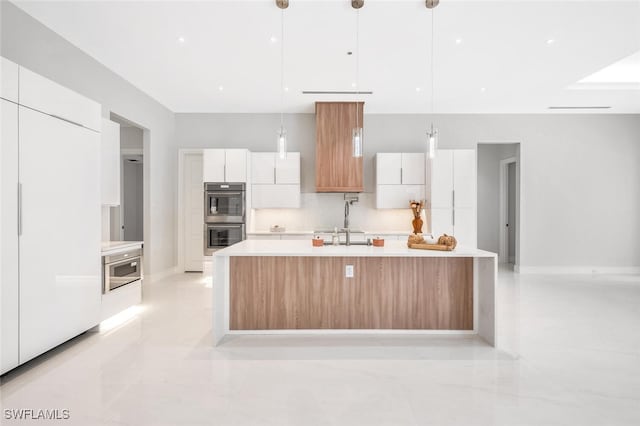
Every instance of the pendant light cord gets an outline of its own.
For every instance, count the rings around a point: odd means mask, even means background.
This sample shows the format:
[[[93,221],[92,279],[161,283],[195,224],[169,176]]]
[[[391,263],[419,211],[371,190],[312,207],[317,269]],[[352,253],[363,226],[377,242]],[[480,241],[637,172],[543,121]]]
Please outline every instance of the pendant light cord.
[[[281,107],[281,133],[284,127],[283,122],[284,122],[283,118],[284,110],[284,9],[281,9],[281,57],[280,65],[281,65]]]
[[[359,73],[360,51],[359,34],[360,18],[359,20],[360,9],[357,9],[356,12],[356,98],[356,129],[359,129],[359,96],[360,92],[359,81]]]
[[[431,65],[431,108],[432,122],[431,126],[433,131],[433,122],[435,111],[435,101],[434,68],[434,36],[435,38],[434,24],[435,20],[434,19],[435,7],[431,11]]]

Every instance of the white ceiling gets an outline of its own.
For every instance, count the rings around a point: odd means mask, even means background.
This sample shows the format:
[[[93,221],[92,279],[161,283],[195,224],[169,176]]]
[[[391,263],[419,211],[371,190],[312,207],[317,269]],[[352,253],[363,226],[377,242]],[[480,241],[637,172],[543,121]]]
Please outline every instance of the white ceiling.
[[[640,50],[640,1],[484,1],[442,0],[435,10],[435,110],[440,113],[546,113],[549,106],[613,106],[610,110],[596,112],[640,113],[640,90],[637,84],[620,87],[599,84],[590,88],[570,89],[580,80]],[[280,11],[273,0],[245,1],[16,1],[18,6],[175,112],[280,112]],[[404,1],[366,1],[360,15],[360,90],[372,90],[374,95],[359,95],[366,101],[366,113],[417,113],[430,111],[430,87],[429,60],[431,17],[422,0]],[[302,95],[301,90],[352,90],[355,74],[355,54],[349,57],[346,51],[355,51],[356,15],[348,0],[313,1],[291,0],[285,15],[285,111],[290,112],[312,112],[315,100],[354,100],[354,95]]]

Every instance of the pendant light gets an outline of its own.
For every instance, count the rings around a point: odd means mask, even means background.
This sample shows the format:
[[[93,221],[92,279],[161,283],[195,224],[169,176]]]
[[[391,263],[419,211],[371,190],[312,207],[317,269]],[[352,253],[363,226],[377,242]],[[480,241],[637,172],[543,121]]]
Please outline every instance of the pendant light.
[[[363,156],[363,129],[362,124],[359,119],[359,102],[356,98],[356,121],[355,126],[352,131],[352,148],[353,146],[352,157],[359,158]],[[352,6],[356,11],[356,86],[356,95],[358,98],[360,93],[359,78],[359,62],[360,58],[359,43],[359,18],[360,8],[362,8],[364,4],[364,0],[352,0]]]
[[[277,143],[277,152],[280,159],[286,159],[287,155],[287,133],[284,124],[284,94],[285,90],[284,85],[284,10],[288,8],[289,2],[288,0],[276,0],[277,7],[281,9],[281,33],[280,42],[281,46],[280,53],[280,68],[281,78],[280,93],[281,97],[280,102],[281,106],[280,119],[280,128],[278,132]]]
[[[433,121],[435,110],[434,68],[434,33],[435,35],[434,26],[434,8],[439,4],[439,0],[426,0],[426,7],[431,10],[431,64],[430,62],[431,70],[431,121],[430,128],[427,132],[428,157],[431,159],[435,158],[438,147],[438,132],[437,128],[434,128]]]

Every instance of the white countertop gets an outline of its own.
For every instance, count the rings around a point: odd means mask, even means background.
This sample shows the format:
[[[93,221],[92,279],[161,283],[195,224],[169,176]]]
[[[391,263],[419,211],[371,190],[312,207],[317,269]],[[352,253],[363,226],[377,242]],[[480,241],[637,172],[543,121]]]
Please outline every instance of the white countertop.
[[[314,234],[314,231],[310,230],[293,230],[289,231],[280,231],[276,232],[268,231],[253,231],[247,232],[247,235],[310,235],[310,236]],[[380,232],[363,230],[365,231],[359,231],[368,235],[378,235],[382,236],[387,235],[409,235],[412,231],[384,231]],[[319,234],[324,234],[333,232],[328,230],[325,232],[316,232]]]
[[[109,255],[116,254],[135,248],[140,248],[144,245],[142,241],[107,241],[102,243],[101,247],[102,255]]]
[[[377,247],[362,245],[313,247],[310,240],[246,240],[215,252],[214,257],[245,256],[296,256],[361,257],[481,257],[486,258],[498,256],[494,253],[472,248],[459,247],[450,252],[414,249],[409,249],[404,241],[386,241],[384,247]]]

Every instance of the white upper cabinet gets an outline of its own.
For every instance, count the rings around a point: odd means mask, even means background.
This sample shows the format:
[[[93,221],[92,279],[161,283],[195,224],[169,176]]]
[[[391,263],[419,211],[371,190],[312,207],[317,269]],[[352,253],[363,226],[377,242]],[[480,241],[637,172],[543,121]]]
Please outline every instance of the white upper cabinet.
[[[445,233],[454,235],[460,245],[474,248],[477,244],[476,186],[476,150],[450,150],[438,150],[436,157],[432,160],[431,199],[431,232],[438,235]]]
[[[376,185],[391,184],[397,185],[402,184],[402,154],[398,153],[376,153]]]
[[[247,182],[247,165],[249,153],[247,149],[205,149],[203,152],[203,182],[237,182],[235,183]]]
[[[251,153],[251,164],[252,198],[251,208],[300,208],[300,154],[296,152],[289,152],[285,159],[281,159],[277,153],[270,152],[262,153]]]
[[[426,168],[425,156],[424,153],[378,153],[376,156],[376,208],[408,208],[410,200],[421,200],[425,198]]]
[[[121,196],[120,193],[120,169],[121,165],[120,154],[120,124],[106,119],[102,119],[101,146],[101,188],[102,190],[101,195],[102,205],[115,206],[120,205]]]
[[[425,185],[426,179],[425,168],[426,170],[425,153],[401,153],[402,161],[402,184],[409,185]]]
[[[53,116],[91,129],[100,132],[101,128],[101,105],[67,88],[20,66],[19,91],[19,103],[28,107]]]
[[[279,155],[275,154],[275,175],[276,177],[275,184],[300,184],[300,152],[289,152],[285,159],[280,158]]]
[[[226,182],[247,182],[247,165],[249,152],[245,149],[225,149],[225,174]]]
[[[18,102],[19,82],[19,66],[16,64],[0,56],[0,97],[9,101],[17,103]]]

